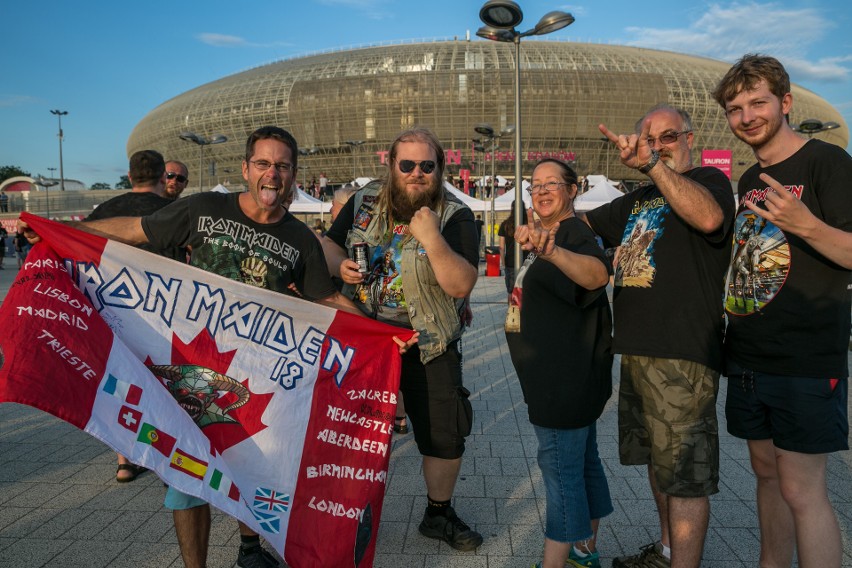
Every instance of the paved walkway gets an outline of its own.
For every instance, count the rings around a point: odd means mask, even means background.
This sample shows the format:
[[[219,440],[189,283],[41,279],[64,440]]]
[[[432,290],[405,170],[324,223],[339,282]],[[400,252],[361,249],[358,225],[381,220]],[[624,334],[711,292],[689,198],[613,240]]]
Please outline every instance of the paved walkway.
[[[472,296],[474,324],[464,337],[465,381],[472,394],[476,417],[454,503],[462,517],[484,535],[485,543],[475,552],[459,553],[440,542],[421,537],[416,529],[425,506],[425,490],[412,434],[395,437],[386,500],[378,541],[375,566],[386,568],[415,567],[491,568],[526,567],[540,558],[543,536],[544,496],[535,457],[537,445],[503,336],[504,298],[502,278],[481,278]],[[169,512],[162,507],[164,489],[160,480],[148,472],[129,485],[114,482],[115,455],[99,442],[51,416],[24,406],[0,404],[0,568],[131,566],[137,568],[182,567]],[[745,567],[758,565],[758,536],[754,499],[754,484],[744,443],[723,434],[721,440],[722,467],[720,493],[712,497],[712,515],[703,566]],[[598,545],[606,567],[614,556],[630,553],[657,537],[654,506],[643,469],[618,464],[615,395],[599,421],[599,443],[615,504],[615,512],[602,522]],[[844,541],[844,567],[852,565],[852,453],[845,452],[829,458],[829,489],[839,515]],[[234,521],[218,513],[213,520],[209,567],[230,567],[234,564],[239,540]],[[0,298],[5,296],[13,276],[14,259],[6,258],[7,269],[0,272]],[[725,384],[723,380],[719,399],[725,401]]]

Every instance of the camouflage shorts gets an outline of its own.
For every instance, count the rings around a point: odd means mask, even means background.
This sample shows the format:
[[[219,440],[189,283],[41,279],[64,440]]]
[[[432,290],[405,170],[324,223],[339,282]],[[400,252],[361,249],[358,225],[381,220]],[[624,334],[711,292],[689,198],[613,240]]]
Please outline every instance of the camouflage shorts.
[[[621,375],[618,414],[619,422],[619,448],[620,460],[623,465],[652,465],[659,490],[666,494],[679,497],[700,497],[718,493],[719,459],[718,424],[715,408],[719,382],[719,373],[698,363],[683,360],[623,355],[621,365]]]

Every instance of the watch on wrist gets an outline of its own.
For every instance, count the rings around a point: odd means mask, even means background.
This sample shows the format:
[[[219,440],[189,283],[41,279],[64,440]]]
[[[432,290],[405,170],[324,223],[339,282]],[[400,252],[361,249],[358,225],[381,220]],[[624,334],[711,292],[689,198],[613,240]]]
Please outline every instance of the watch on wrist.
[[[648,174],[651,170],[657,163],[659,161],[660,155],[657,150],[652,150],[650,160],[646,164],[639,167],[638,171],[643,174]]]

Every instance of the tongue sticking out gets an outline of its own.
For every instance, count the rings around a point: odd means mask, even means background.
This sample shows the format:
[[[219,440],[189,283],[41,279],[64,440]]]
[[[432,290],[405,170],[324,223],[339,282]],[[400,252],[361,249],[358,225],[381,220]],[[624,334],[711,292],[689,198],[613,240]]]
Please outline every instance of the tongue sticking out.
[[[272,186],[262,186],[258,192],[259,201],[265,205],[270,207],[275,206],[278,198],[278,193],[277,189]]]

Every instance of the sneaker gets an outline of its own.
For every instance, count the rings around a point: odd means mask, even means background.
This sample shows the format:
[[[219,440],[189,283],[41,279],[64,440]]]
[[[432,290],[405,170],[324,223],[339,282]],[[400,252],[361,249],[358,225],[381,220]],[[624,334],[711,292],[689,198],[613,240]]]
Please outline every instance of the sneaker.
[[[482,544],[483,538],[478,532],[474,531],[457,516],[453,508],[449,508],[446,516],[440,516],[430,517],[425,513],[422,521],[419,526],[419,532],[425,537],[443,540],[453,548],[462,551],[472,551]]]
[[[670,560],[662,554],[662,548],[660,542],[655,542],[640,548],[640,554],[615,558],[612,563],[613,568],[670,568],[671,564]]]
[[[581,557],[574,552],[574,547],[572,546],[569,552],[569,556],[565,564],[566,567],[589,568],[601,568],[598,551],[587,552],[586,556]]]
[[[279,566],[279,562],[266,550],[261,546],[255,546],[245,551],[241,546],[239,549],[237,564],[238,568],[274,568]]]

